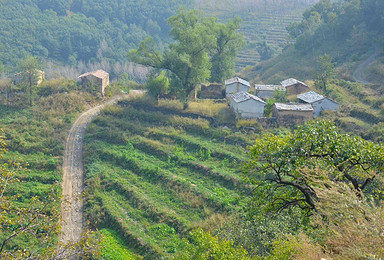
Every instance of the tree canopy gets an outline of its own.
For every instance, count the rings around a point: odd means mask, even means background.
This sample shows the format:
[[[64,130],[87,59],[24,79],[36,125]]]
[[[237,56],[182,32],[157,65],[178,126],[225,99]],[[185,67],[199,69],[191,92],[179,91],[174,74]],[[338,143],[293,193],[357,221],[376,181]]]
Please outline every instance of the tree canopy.
[[[384,169],[384,146],[365,140],[360,137],[342,133],[333,123],[326,121],[312,121],[285,135],[266,135],[255,143],[250,149],[251,160],[248,164],[250,171],[248,176],[253,183],[257,184],[259,188],[257,193],[260,197],[264,197],[269,210],[281,211],[296,205],[304,210],[309,211],[316,209],[316,202],[318,195],[315,190],[316,184],[314,180],[324,178],[328,179],[334,182],[346,182],[354,190],[362,196],[363,192]]]
[[[128,53],[131,61],[155,68],[166,70],[170,73],[171,83],[170,91],[184,101],[197,84],[204,82],[210,78],[220,82],[233,73],[236,54],[244,43],[243,36],[238,32],[240,21],[237,19],[230,21],[226,24],[218,23],[214,17],[203,17],[202,14],[195,10],[187,11],[181,8],[177,15],[170,17],[168,22],[171,27],[170,34],[174,40],[162,54],[157,50],[153,39],[147,39],[140,44],[138,49],[132,50]]]
[[[98,61],[103,58],[112,61],[121,61],[125,59],[126,50],[137,47],[140,42],[151,35],[156,41],[161,46],[168,41],[169,26],[167,24],[167,19],[174,14],[181,5],[189,6],[190,0],[161,0],[157,1],[141,0],[89,0],[85,1],[81,0],[74,1],[64,0],[5,0],[0,2],[0,21],[2,25],[0,29],[0,53],[1,59],[6,66],[14,66],[17,62],[28,54],[44,59],[53,60],[72,65],[78,61]]]
[[[382,34],[384,30],[384,20],[381,18],[384,11],[384,2],[380,0],[364,0],[360,1],[350,0],[337,1],[325,0],[321,0],[315,5],[303,14],[303,19],[301,22],[292,24],[287,28],[290,36],[296,40],[295,46],[299,50],[306,52],[313,50],[322,45],[327,44],[334,44],[335,41],[344,43],[342,45],[343,48],[356,48],[356,46],[372,45],[372,39],[377,39],[377,36]]]

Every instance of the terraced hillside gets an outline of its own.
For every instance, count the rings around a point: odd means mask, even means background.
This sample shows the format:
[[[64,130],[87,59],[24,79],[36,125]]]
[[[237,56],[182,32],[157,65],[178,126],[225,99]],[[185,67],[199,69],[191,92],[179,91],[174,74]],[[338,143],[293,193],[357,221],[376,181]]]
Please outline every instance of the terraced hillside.
[[[69,93],[58,93],[35,99],[33,107],[25,107],[21,104],[28,103],[25,95],[20,95],[20,105],[15,102],[8,105],[0,105],[0,135],[5,138],[7,151],[0,160],[1,164],[8,163],[10,171],[15,175],[8,179],[2,177],[0,181],[1,192],[5,191],[1,196],[1,209],[0,242],[8,238],[0,255],[0,259],[24,259],[31,253],[44,255],[44,251],[55,247],[60,215],[60,199],[62,174],[61,170],[63,145],[67,132],[78,113],[96,102],[96,99],[89,94],[71,90]],[[62,80],[46,81],[46,86],[69,86],[68,81]],[[3,208],[7,203],[7,199],[4,200],[4,196],[10,198],[9,208]],[[28,232],[20,232],[26,227]],[[24,257],[11,257],[20,254]]]
[[[244,33],[247,41],[247,47],[238,55],[237,70],[241,70],[248,65],[253,65],[260,61],[260,56],[256,49],[256,44],[264,40],[279,52],[286,43],[288,34],[286,28],[290,23],[300,21],[303,13],[307,8],[317,2],[317,0],[299,0],[277,1],[261,1],[243,0],[237,1],[233,0],[221,1],[212,0],[208,1],[195,0],[195,6],[208,14],[217,16],[222,20],[226,20],[238,16],[243,20],[241,29]]]
[[[89,126],[85,146],[85,168],[87,193],[85,213],[90,224],[107,234],[107,240],[113,244],[117,243],[128,259],[133,256],[151,259],[162,257],[169,258],[183,249],[186,243],[183,239],[192,228],[203,227],[213,230],[228,216],[240,208],[250,190],[242,181],[240,177],[242,161],[246,158],[245,146],[255,137],[238,134],[233,134],[230,130],[214,127],[209,117],[199,118],[173,110],[120,102],[119,105],[108,108]],[[108,247],[103,252],[103,258],[113,259]]]

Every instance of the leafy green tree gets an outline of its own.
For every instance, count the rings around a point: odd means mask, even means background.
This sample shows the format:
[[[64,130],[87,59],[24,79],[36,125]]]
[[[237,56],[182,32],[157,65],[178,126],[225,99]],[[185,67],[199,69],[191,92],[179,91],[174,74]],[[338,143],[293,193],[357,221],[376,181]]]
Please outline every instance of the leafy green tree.
[[[265,201],[259,199],[267,211],[273,210],[278,212],[293,207],[299,207],[308,213],[316,208],[316,202],[319,197],[315,190],[316,183],[312,181],[320,171],[324,171],[328,174],[318,175],[336,182],[347,182],[358,193],[362,193],[384,169],[384,146],[367,141],[359,137],[341,133],[333,123],[326,121],[312,121],[283,136],[269,134],[256,141],[255,145],[250,148],[251,159],[248,163],[248,176],[250,181],[258,187],[254,196],[264,197]]]
[[[316,81],[315,84],[321,87],[324,92],[327,93],[327,86],[329,79],[331,79],[335,76],[335,72],[334,68],[335,66],[330,55],[326,54],[323,54],[325,55],[319,57],[317,61]]]
[[[40,65],[36,57],[34,57],[29,55],[23,60],[22,60],[20,65],[21,73],[23,73],[23,76],[24,80],[28,86],[29,90],[29,101],[31,107],[33,103],[32,101],[33,89],[33,88],[37,80],[38,74],[38,70],[40,67]]]
[[[159,76],[150,78],[147,82],[146,87],[148,91],[149,94],[154,97],[157,98],[162,95],[166,94],[169,88],[169,80],[166,75],[166,71],[162,71]]]
[[[214,38],[209,25],[213,22],[211,18],[202,18],[197,10],[187,11],[180,9],[178,14],[169,18],[168,23],[172,28],[170,33],[174,40],[175,40],[164,53],[163,55],[155,50],[154,41],[149,39],[141,43],[138,49],[129,51],[129,56],[134,62],[160,69],[165,69],[171,72],[172,85],[179,87],[172,90],[183,100],[186,101],[188,96],[194,88],[196,84],[203,82],[210,77],[210,71],[211,65],[208,54],[208,50],[214,46]]]
[[[235,73],[234,69],[237,55],[238,52],[245,44],[244,34],[237,32],[240,28],[241,21],[238,17],[236,19],[228,21],[228,23],[226,24],[214,22],[213,28],[216,40],[216,44],[210,54],[211,56],[212,67],[211,72],[211,82],[222,82],[226,79],[230,77]]]
[[[287,92],[285,91],[276,89],[273,93],[273,97],[268,99],[266,102],[266,104],[264,112],[264,116],[267,117],[271,116],[273,107],[276,102],[287,102]]]
[[[234,53],[228,53],[237,50],[241,44],[241,37],[237,38],[236,28],[238,28],[239,21],[235,20],[226,25],[217,24],[215,19],[211,17],[202,17],[198,11],[194,10],[188,11],[180,9],[178,14],[169,18],[168,22],[171,27],[170,34],[175,41],[169,45],[163,54],[156,50],[154,39],[147,39],[140,44],[138,49],[130,51],[128,55],[132,61],[159,69],[166,69],[170,74],[171,84],[170,91],[186,103],[188,96],[194,89],[196,85],[209,79],[211,75],[212,61],[214,64],[214,79],[221,80],[233,70],[234,62]],[[211,63],[210,54],[214,55]],[[236,39],[240,40],[240,44],[236,43]]]
[[[266,40],[263,41],[257,44],[257,50],[259,54],[262,61],[268,60],[268,59],[272,58],[275,52],[275,50],[268,44]]]

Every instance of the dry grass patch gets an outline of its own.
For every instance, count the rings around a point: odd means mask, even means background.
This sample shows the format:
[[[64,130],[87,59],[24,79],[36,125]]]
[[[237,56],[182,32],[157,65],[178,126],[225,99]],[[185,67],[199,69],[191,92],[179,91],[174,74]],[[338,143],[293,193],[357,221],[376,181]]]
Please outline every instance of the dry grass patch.
[[[227,108],[227,103],[216,103],[212,100],[200,100],[198,101],[190,102],[187,111],[190,112],[204,115],[213,117],[218,115],[221,111]]]
[[[158,102],[158,106],[161,107],[167,108],[175,110],[183,110],[183,103],[181,101],[174,99],[159,99]]]

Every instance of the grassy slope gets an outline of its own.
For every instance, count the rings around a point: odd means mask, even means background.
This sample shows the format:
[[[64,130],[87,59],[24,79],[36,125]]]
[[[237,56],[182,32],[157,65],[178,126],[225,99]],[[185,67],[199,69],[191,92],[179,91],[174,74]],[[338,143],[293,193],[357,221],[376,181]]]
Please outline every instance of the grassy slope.
[[[161,112],[147,111],[129,106],[115,106],[108,109],[94,121],[87,131],[85,153],[86,182],[88,187],[86,213],[90,224],[98,228],[108,228],[118,232],[125,245],[134,253],[148,258],[161,256],[170,257],[182,249],[184,244],[183,239],[189,229],[200,227],[213,230],[229,216],[240,209],[246,197],[243,193],[249,191],[240,178],[241,169],[239,165],[246,157],[245,148],[230,143],[241,141],[250,144],[256,133],[249,136],[210,126],[208,121],[203,119],[192,119],[185,116]]]
[[[56,199],[52,206],[56,208],[60,208],[61,182],[61,175],[62,153],[64,149],[64,142],[68,131],[77,114],[85,109],[93,102],[95,102],[95,98],[85,93],[71,92],[69,93],[61,93],[36,99],[33,107],[12,107],[4,105],[0,105],[0,127],[3,131],[8,145],[7,147],[8,151],[4,156],[3,161],[10,161],[21,165],[19,169],[15,171],[19,182],[14,183],[8,187],[7,192],[11,195],[20,195],[15,205],[21,208],[29,209],[33,203],[31,203],[33,196],[38,196],[44,202],[53,188]],[[7,245],[6,250],[11,248],[15,249],[19,247],[27,249],[31,251],[43,249],[33,237],[21,236],[17,236],[11,240]],[[13,230],[8,229],[9,232],[0,233],[0,241]],[[51,242],[55,241],[54,237]]]

